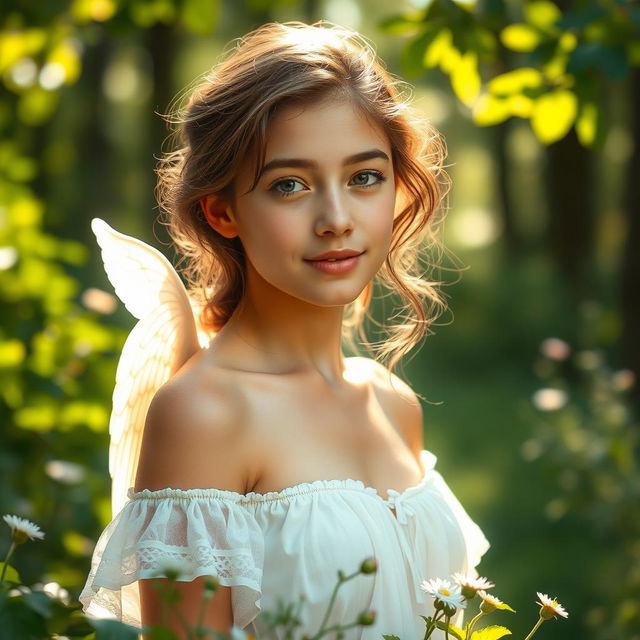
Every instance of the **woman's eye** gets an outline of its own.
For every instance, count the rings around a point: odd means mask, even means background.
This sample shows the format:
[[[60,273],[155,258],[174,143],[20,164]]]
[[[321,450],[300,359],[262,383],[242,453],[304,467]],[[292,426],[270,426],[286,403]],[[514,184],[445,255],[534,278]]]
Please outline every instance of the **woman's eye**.
[[[369,187],[373,186],[386,180],[382,173],[378,171],[369,170],[358,173],[354,176],[353,181],[356,186]]]
[[[273,185],[270,190],[274,191],[283,197],[287,197],[298,193],[304,189],[302,188],[296,189],[296,185],[301,185],[300,181],[293,179],[287,179],[280,180]]]

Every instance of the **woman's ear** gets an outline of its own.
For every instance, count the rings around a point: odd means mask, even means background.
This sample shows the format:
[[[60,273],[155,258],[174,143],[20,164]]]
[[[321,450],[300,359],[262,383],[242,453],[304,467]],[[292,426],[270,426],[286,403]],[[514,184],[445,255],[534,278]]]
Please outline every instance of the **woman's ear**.
[[[236,223],[229,203],[223,197],[216,194],[210,194],[200,199],[200,205],[205,219],[212,228],[223,236],[229,238],[235,237],[239,235]]]

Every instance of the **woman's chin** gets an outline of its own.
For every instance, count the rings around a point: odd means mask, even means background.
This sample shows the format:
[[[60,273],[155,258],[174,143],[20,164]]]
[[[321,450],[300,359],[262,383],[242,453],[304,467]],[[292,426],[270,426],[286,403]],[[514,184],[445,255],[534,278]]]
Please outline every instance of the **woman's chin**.
[[[323,296],[313,296],[305,297],[305,301],[316,306],[323,307],[343,307],[354,302],[359,297],[363,290],[364,289],[354,290],[351,291],[337,292]]]

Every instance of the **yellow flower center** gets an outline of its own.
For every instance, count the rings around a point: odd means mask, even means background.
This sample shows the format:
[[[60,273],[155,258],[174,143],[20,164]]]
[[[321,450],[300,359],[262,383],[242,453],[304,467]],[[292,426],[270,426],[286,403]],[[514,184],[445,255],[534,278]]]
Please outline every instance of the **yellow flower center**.
[[[445,588],[441,588],[440,590],[439,588],[439,593],[446,596],[450,596],[451,595],[449,591],[446,589]]]

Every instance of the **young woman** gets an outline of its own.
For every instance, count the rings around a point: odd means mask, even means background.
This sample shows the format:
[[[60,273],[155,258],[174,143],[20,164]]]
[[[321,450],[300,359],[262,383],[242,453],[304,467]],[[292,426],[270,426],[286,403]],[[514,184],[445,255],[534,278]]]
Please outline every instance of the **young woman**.
[[[423,448],[423,414],[415,392],[379,361],[390,356],[390,368],[425,335],[441,301],[435,283],[425,280],[419,254],[432,237],[444,192],[444,144],[438,133],[414,114],[368,44],[356,34],[329,24],[271,23],[251,32],[195,89],[177,119],[180,146],[160,163],[158,197],[177,248],[189,260],[184,272],[206,347],[194,347],[193,331],[163,336],[162,344],[182,344],[182,364],[169,374],[151,375],[152,361],[137,364],[154,399],[143,409],[144,433],[138,460],[136,439],[117,435],[112,473],[122,465],[138,473],[127,499],[99,540],[82,600],[89,613],[103,610],[135,625],[159,622],[161,607],[155,586],[164,582],[166,560],[182,561],[177,585],[183,596],[177,607],[184,620],[196,623],[206,577],[217,575],[220,585],[204,617],[204,625],[227,633],[233,625],[260,637],[259,612],[304,598],[299,631],[311,636],[321,625],[339,569],[349,575],[369,556],[378,561],[377,573],[350,580],[339,589],[328,624],[348,624],[364,610],[376,610],[374,625],[350,627],[344,638],[378,638],[387,633],[408,640],[424,636],[424,616],[434,613],[431,599],[419,586],[423,580],[462,572],[472,575],[488,543],[434,468],[436,457]],[[343,344],[352,345],[368,310],[374,280],[399,295],[405,315],[376,350],[379,359],[343,356]],[[180,306],[160,294],[160,309]],[[124,268],[123,282],[135,277],[136,266]],[[158,312],[154,332],[166,324]],[[178,618],[167,620],[180,633]]]

